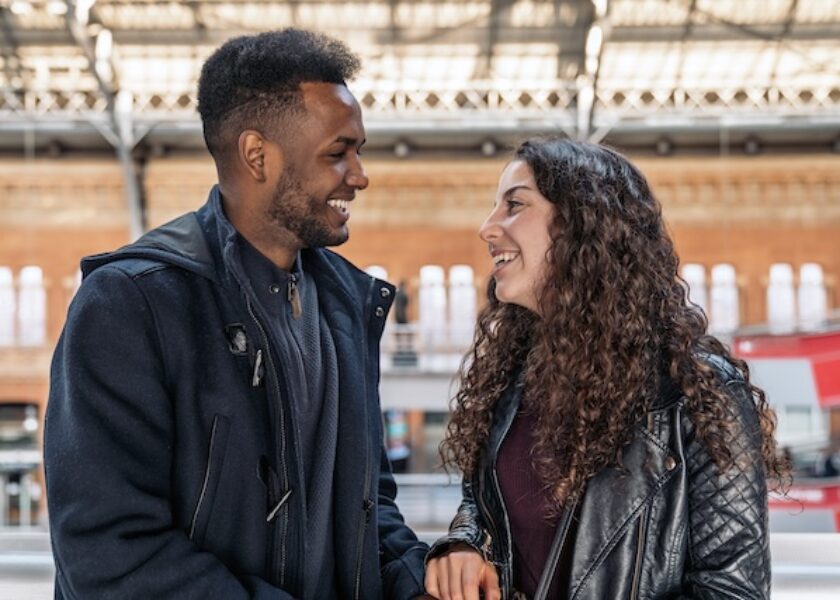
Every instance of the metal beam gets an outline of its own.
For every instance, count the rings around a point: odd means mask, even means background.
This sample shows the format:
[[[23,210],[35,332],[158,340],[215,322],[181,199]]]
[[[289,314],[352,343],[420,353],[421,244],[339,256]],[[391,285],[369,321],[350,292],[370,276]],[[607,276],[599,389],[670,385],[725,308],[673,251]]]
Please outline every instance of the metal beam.
[[[576,83],[578,88],[577,101],[577,122],[576,135],[578,139],[585,140],[598,141],[593,135],[596,105],[596,93],[603,49],[609,30],[609,0],[601,0],[597,2],[592,2],[593,8],[583,44],[584,66],[584,72],[577,76]],[[602,130],[596,133],[598,138],[602,138],[607,132]]]
[[[838,66],[816,60],[807,52],[791,44],[793,40],[789,36],[785,36],[785,32],[790,29],[786,24],[790,17],[780,25],[776,25],[770,30],[762,26],[737,23],[721,18],[707,10],[702,10],[698,8],[697,12],[705,17],[710,21],[720,26],[740,34],[744,37],[762,40],[768,42],[777,42],[781,48],[799,55],[808,62],[818,71],[838,73]],[[833,34],[826,35],[826,39],[836,39],[840,30],[840,24],[836,23],[832,26]]]
[[[3,70],[10,89],[15,87],[13,83],[16,78],[21,78],[21,62],[18,53],[19,44],[12,26],[9,21],[6,7],[0,6],[0,33],[4,42],[0,46],[0,55],[3,59]]]
[[[108,131],[111,135],[103,132],[105,138],[113,145],[122,168],[129,214],[130,236],[132,240],[139,238],[145,230],[145,222],[139,172],[130,153],[135,144],[130,104],[128,107],[118,106],[117,95],[116,73],[109,57],[97,56],[93,41],[84,24],[76,18],[76,0],[65,0],[67,5],[66,22],[68,30],[87,58],[89,69],[95,77],[101,94],[106,99],[109,124]],[[103,66],[107,66],[112,74],[112,80],[107,80],[103,73]]]
[[[785,51],[783,47],[782,40],[786,39],[789,35],[792,27],[795,21],[798,4],[798,0],[791,0],[788,10],[782,33],[776,46],[776,50],[775,54],[773,67],[771,73],[771,81],[775,84],[778,78],[778,69],[782,56]]]

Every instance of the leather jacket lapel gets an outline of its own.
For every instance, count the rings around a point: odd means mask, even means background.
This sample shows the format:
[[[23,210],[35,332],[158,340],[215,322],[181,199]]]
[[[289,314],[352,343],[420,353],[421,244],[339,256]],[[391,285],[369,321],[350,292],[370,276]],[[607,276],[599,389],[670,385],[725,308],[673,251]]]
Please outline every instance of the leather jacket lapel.
[[[599,472],[588,484],[579,515],[579,534],[575,542],[574,563],[569,597],[573,596],[631,525],[651,502],[653,497],[677,471],[676,462],[668,448],[652,434],[641,426],[636,429],[635,437],[622,454],[623,469],[619,467],[610,467]]]

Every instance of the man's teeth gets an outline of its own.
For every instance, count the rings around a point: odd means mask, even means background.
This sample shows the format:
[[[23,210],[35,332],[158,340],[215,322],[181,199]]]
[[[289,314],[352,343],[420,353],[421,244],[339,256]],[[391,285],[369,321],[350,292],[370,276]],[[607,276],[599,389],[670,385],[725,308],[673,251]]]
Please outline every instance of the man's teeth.
[[[349,202],[347,200],[333,199],[329,199],[327,202],[328,205],[342,212],[347,212]]]
[[[494,256],[493,259],[495,265],[498,265],[502,263],[508,262],[514,259],[518,256],[518,253],[501,253]]]

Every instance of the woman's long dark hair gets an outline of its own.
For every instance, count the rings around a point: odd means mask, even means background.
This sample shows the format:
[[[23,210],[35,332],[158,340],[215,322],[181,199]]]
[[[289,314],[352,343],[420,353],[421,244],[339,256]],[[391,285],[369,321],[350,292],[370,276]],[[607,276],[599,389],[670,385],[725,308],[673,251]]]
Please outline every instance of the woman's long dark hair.
[[[702,356],[715,354],[730,362],[743,378],[756,406],[761,429],[763,458],[768,475],[781,482],[787,475],[787,464],[777,455],[774,437],[775,418],[763,391],[750,383],[747,363],[732,356],[719,340],[706,334],[707,322],[701,310],[687,303],[685,282],[678,276],[678,257],[662,220],[661,209],[642,174],[626,158],[609,148],[557,138],[529,140],[516,149],[513,160],[523,161],[532,169],[539,192],[555,206],[550,231],[553,243],[547,255],[546,283],[539,297],[539,316],[524,308],[496,300],[492,278],[488,288],[488,303],[479,315],[473,347],[462,363],[459,392],[441,451],[444,462],[468,475],[475,472],[489,435],[494,406],[517,372],[524,369],[524,407],[538,417],[532,456],[538,474],[559,505],[582,492],[587,481],[604,466],[618,464],[621,451],[661,391],[662,382],[669,379],[681,390],[699,438],[722,471],[731,466],[729,397],[717,373]]]

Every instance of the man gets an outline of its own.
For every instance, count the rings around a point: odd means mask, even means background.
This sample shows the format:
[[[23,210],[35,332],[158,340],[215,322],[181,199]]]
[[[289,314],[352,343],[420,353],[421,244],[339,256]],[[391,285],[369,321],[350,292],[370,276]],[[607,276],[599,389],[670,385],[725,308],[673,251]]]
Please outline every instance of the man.
[[[340,42],[308,32],[289,29],[230,40],[206,61],[199,82],[199,105],[207,146],[217,165],[218,181],[204,207],[150,232],[131,246],[83,260],[84,282],[72,305],[54,358],[45,436],[45,464],[56,571],[56,598],[181,599],[406,599],[421,596],[425,548],[404,523],[394,501],[396,490],[385,455],[378,397],[378,345],[395,288],[366,275],[323,247],[341,244],[348,238],[347,222],[356,192],[369,185],[358,155],[365,139],[360,107],[344,84],[359,70],[358,60]]]

